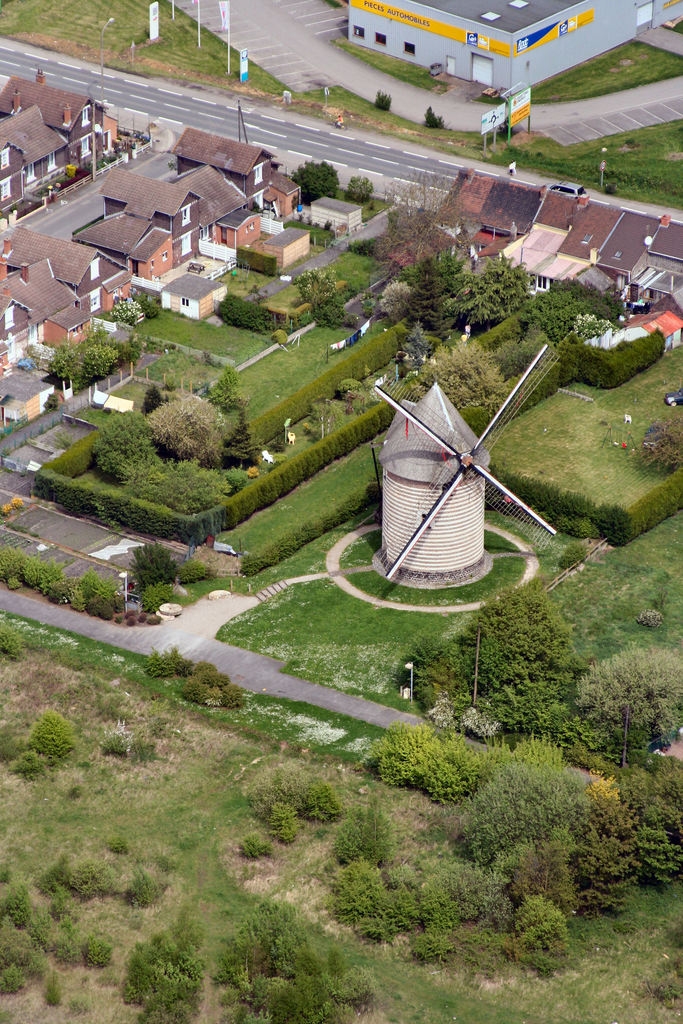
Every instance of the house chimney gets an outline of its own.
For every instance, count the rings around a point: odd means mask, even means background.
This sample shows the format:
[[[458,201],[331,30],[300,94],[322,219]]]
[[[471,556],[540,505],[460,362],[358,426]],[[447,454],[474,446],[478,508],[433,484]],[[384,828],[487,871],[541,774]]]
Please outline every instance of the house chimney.
[[[15,89],[12,99],[12,113],[18,113],[21,109],[21,98],[19,90]]]
[[[35,80],[37,84],[44,85],[46,80],[45,72],[41,68],[37,68]]]
[[[466,177],[468,181],[469,181],[473,180],[475,172],[474,168],[467,168],[466,171]]]
[[[68,126],[71,122],[71,109],[70,104],[65,104],[63,114],[63,124]]]
[[[671,217],[668,213],[660,217],[660,227],[668,227],[671,221]]]
[[[3,240],[3,254],[2,252],[3,257],[7,257],[10,253],[12,249],[12,239],[6,236]]]
[[[540,187],[539,194],[541,200],[544,200],[547,194],[548,189],[547,185],[544,185]]]
[[[11,297],[11,292],[9,287],[5,286],[2,293],[4,296],[12,298]]]
[[[29,263],[22,263],[20,271],[21,281],[28,284],[29,278]]]
[[[577,204],[580,207],[585,207],[589,204],[590,198],[589,194],[585,194],[578,197]]]

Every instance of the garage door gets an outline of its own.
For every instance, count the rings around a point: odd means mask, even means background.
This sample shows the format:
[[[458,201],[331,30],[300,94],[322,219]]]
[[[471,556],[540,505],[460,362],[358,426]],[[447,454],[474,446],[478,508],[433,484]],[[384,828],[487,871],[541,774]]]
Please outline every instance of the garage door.
[[[637,7],[637,27],[648,27],[651,25],[653,17],[653,1]]]
[[[488,87],[493,85],[493,59],[475,54],[472,55],[472,80],[483,84]]]

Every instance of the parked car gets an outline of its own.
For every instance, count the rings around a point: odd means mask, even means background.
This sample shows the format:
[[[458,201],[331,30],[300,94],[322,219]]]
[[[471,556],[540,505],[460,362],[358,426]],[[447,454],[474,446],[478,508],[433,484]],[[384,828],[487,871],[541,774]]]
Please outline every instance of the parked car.
[[[670,406],[683,406],[683,387],[674,392],[667,393],[664,398],[666,404]]]
[[[575,183],[565,181],[549,185],[548,191],[555,192],[576,197],[586,195],[586,190],[582,185]]]

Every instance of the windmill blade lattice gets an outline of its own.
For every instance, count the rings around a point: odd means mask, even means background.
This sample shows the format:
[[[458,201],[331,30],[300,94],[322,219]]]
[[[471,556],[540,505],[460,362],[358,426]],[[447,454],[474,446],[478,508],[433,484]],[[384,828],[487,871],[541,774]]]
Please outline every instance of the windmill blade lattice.
[[[523,408],[530,395],[536,390],[558,360],[557,352],[547,344],[541,349],[520,380],[482,434],[473,453],[483,444],[489,452],[504,430],[514,418]]]

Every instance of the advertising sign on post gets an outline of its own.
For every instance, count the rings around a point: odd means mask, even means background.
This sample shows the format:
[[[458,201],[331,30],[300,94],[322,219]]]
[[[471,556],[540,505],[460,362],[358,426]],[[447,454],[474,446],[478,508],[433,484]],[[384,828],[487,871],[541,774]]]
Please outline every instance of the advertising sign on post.
[[[156,41],[159,37],[159,5],[158,0],[157,0],[149,5],[149,35],[150,41]]]
[[[530,117],[531,99],[531,89],[527,88],[512,96],[510,100],[510,126],[513,127],[526,118]]]
[[[497,107],[483,114],[481,120],[481,133],[482,135],[500,128],[504,123],[506,115],[506,104],[504,103]]]
[[[240,51],[240,82],[247,82],[248,78],[248,49],[244,49]]]

